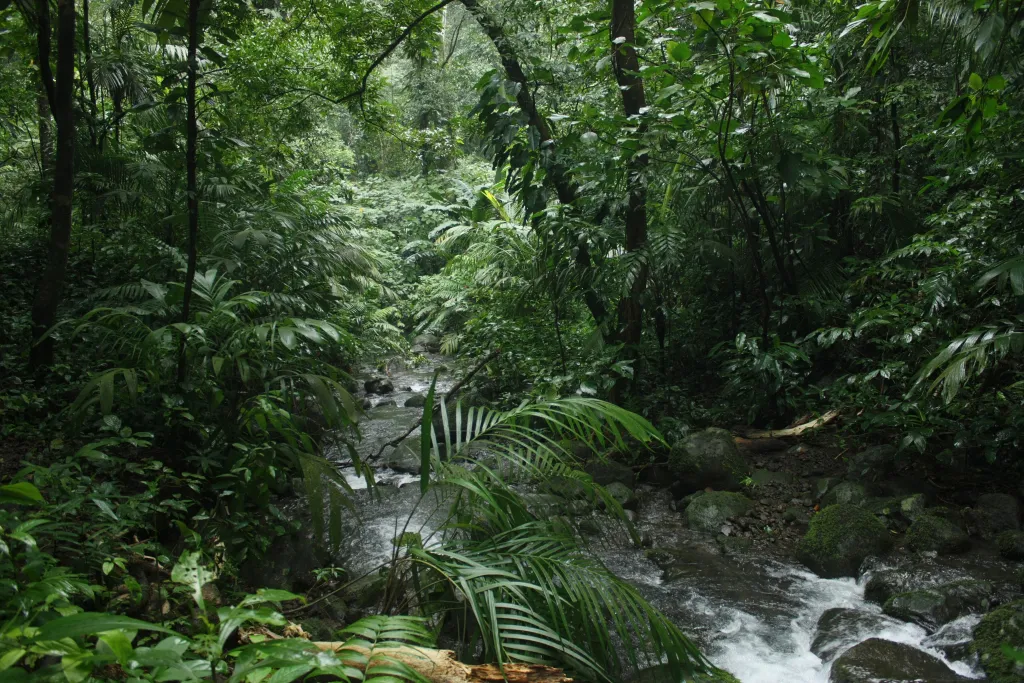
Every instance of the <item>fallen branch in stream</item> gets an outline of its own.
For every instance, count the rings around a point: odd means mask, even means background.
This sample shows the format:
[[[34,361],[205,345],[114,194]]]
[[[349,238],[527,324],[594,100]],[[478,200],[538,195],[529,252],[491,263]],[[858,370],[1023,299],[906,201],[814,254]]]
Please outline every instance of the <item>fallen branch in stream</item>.
[[[768,430],[748,431],[741,435],[747,439],[768,439],[792,437],[799,436],[805,433],[819,428],[833,421],[839,414],[839,410],[832,410],[811,421],[798,426],[779,430]]]
[[[444,402],[448,403],[485,365],[497,357],[501,352],[500,348],[494,350],[485,357],[468,373],[449,390],[443,397]],[[373,459],[377,460],[388,447],[397,447],[419,427],[422,420],[412,423],[405,433],[394,439],[383,444],[375,455]]]

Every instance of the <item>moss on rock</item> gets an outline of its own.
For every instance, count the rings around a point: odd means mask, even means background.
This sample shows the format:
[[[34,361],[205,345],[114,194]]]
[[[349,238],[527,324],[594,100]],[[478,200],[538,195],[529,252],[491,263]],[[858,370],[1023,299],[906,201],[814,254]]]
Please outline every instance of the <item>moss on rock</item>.
[[[721,429],[709,429],[689,435],[672,447],[669,457],[669,466],[676,479],[675,486],[677,495],[683,495],[709,487],[722,490],[739,490],[749,467],[747,462],[736,446],[730,433]]]
[[[1008,658],[1003,651],[1003,645],[1007,644],[1018,649],[1024,647],[1024,600],[1019,600],[998,608],[984,617],[974,631],[974,640],[971,645],[971,651],[978,654],[980,662],[987,675],[987,679],[994,683],[1018,683],[1024,679],[1024,665]]]
[[[1004,558],[1012,560],[1024,560],[1024,532],[1018,531],[1006,531],[997,536],[997,543],[1000,553]]]
[[[966,533],[957,525],[951,521],[933,514],[923,514],[909,528],[906,535],[907,545],[916,552],[935,551],[941,554],[955,554],[965,552],[970,548],[970,542]]]
[[[693,499],[687,507],[684,516],[690,528],[701,531],[713,533],[718,532],[727,520],[741,516],[753,507],[753,502],[741,494],[723,491],[715,491],[702,494]]]
[[[863,560],[870,555],[883,553],[891,547],[891,539],[886,527],[871,513],[853,505],[839,504],[825,508],[811,520],[809,530],[797,547],[797,558],[816,573],[825,578],[834,578],[844,576],[855,576]]]

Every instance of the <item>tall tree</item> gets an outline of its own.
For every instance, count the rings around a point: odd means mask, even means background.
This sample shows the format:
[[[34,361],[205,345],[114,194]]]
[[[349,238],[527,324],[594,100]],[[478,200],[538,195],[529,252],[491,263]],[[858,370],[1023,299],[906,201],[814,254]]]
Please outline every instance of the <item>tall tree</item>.
[[[187,87],[186,85],[187,127],[186,158],[186,185],[188,221],[187,265],[182,308],[182,323],[188,323],[190,316],[190,305],[193,291],[197,259],[198,241],[198,212],[199,202],[197,182],[197,134],[196,91],[198,66],[197,57],[199,38],[199,12],[200,0],[189,0],[188,7]],[[177,372],[178,383],[184,382],[186,371],[185,344],[183,338],[180,350]]]
[[[32,312],[33,336],[35,342],[30,351],[30,365],[34,368],[47,366],[53,363],[54,343],[52,336],[43,336],[54,325],[65,281],[72,226],[75,130],[73,100],[76,14],[74,0],[57,0],[57,69],[55,79],[50,66],[50,34],[49,7],[46,0],[40,0],[37,5],[38,54],[41,77],[55,122],[56,132],[56,147],[53,178],[51,229],[46,263],[39,282]]]

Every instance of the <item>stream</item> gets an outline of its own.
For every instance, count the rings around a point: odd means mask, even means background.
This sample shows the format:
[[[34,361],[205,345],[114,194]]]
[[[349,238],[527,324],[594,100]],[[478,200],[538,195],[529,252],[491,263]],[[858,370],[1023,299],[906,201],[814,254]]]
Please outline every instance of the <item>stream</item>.
[[[821,579],[791,559],[754,550],[725,554],[710,537],[687,529],[665,490],[641,486],[635,526],[657,548],[673,548],[679,560],[665,573],[623,534],[610,531],[592,539],[593,549],[611,571],[634,586],[696,641],[712,662],[748,683],[827,682],[833,661],[848,648],[872,636],[908,644],[941,658],[960,675],[981,679],[981,670],[967,662],[947,659],[949,648],[965,641],[980,617],[970,616],[953,621],[931,636],[921,627],[882,615],[880,606],[864,600],[865,579]],[[393,539],[406,528],[420,533],[428,545],[443,513],[434,500],[420,501],[418,475],[378,466],[374,495],[366,490],[366,482],[341,460],[338,465],[355,491],[360,523],[351,525],[346,535],[353,571],[368,571],[390,557]],[[362,457],[372,457],[384,443],[402,433],[421,416],[421,407],[403,407],[412,395],[426,393],[439,357],[418,368],[391,372],[395,392],[382,396],[368,396],[367,418],[359,425],[363,439],[358,449]],[[860,611],[865,618],[822,645],[820,635],[816,654],[812,649],[820,616],[833,607]],[[975,563],[932,567],[945,579],[977,577],[988,570],[980,560]],[[442,374],[437,390],[440,395],[454,384],[451,374]],[[875,571],[893,566],[878,561]]]

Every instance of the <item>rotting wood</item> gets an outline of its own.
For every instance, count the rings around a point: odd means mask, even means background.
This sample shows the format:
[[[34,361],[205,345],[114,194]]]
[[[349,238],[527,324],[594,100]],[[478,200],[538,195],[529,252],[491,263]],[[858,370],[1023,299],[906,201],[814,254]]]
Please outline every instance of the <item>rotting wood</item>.
[[[839,410],[831,410],[817,418],[801,425],[795,427],[778,430],[766,430],[750,431],[743,434],[744,438],[752,440],[757,439],[768,439],[794,437],[819,428],[833,421],[839,414]]]
[[[372,651],[375,657],[402,663],[434,683],[496,683],[504,681],[511,683],[570,683],[574,680],[566,675],[562,669],[543,665],[508,663],[501,667],[493,664],[471,665],[458,662],[453,651],[408,646],[404,647],[377,648]],[[360,668],[370,652],[365,648],[349,645],[342,642],[314,642],[322,650],[338,653],[348,665]],[[356,655],[354,661],[345,660],[345,653]]]

